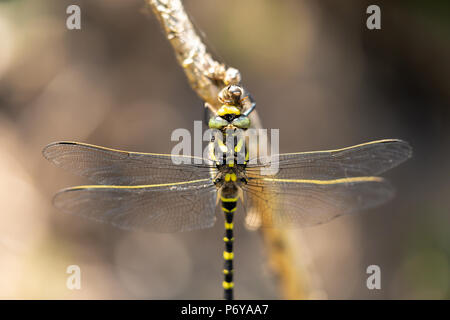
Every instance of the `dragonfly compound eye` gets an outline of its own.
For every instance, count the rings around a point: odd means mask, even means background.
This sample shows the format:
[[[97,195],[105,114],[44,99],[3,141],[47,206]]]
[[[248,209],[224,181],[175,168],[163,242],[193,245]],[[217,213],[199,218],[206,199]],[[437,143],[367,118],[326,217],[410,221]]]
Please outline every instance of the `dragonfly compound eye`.
[[[250,126],[250,119],[246,116],[244,116],[242,115],[232,121],[232,125],[233,125],[238,128],[243,129],[248,129]]]
[[[223,128],[229,124],[229,122],[223,118],[219,116],[218,117],[212,118],[210,119],[208,124],[210,129],[219,129],[219,130]]]

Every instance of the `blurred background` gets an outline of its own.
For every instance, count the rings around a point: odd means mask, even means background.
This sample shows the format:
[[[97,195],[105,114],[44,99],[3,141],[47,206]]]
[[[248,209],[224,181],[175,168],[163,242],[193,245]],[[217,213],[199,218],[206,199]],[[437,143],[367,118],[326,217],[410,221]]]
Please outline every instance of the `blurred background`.
[[[450,293],[450,111],[450,9],[448,1],[353,1],[309,0],[271,1],[267,0],[227,1],[195,0],[184,4],[215,49],[229,65],[240,69],[244,83],[258,102],[258,111],[265,128],[280,128],[280,153],[338,148],[383,138],[399,138],[409,141],[414,149],[414,157],[386,175],[397,188],[397,197],[390,203],[357,216],[342,217],[320,226],[302,230],[302,242],[308,249],[321,299],[450,299]],[[222,224],[218,223],[215,228],[180,234],[151,234],[127,232],[59,212],[51,206],[51,198],[58,189],[88,182],[51,165],[40,154],[47,143],[59,140],[72,140],[132,151],[169,153],[174,145],[169,138],[175,128],[193,129],[193,120],[203,120],[203,104],[189,86],[157,21],[141,0],[49,1],[1,0],[0,8],[0,298],[91,299],[221,299]],[[260,237],[236,223],[236,299],[276,299],[281,298],[269,269]],[[81,30],[67,30],[66,9],[71,3],[81,6]],[[371,3],[381,6],[381,30],[368,30],[366,9]],[[82,290],[66,289],[66,267],[80,265]],[[381,290],[368,290],[366,268],[373,263],[381,268]]]

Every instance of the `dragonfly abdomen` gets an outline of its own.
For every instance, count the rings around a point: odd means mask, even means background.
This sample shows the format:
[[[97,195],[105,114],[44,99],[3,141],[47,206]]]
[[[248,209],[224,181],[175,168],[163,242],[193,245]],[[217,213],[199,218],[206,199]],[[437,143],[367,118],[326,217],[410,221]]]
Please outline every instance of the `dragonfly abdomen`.
[[[223,284],[224,292],[224,298],[227,300],[233,300],[233,289],[234,285],[233,278],[233,262],[234,258],[233,245],[234,240],[233,227],[233,221],[234,213],[236,210],[238,197],[226,197],[222,196],[221,199],[222,211],[224,212],[225,224],[225,236],[224,234],[225,249],[223,254],[224,260],[224,270],[223,268],[224,278]]]

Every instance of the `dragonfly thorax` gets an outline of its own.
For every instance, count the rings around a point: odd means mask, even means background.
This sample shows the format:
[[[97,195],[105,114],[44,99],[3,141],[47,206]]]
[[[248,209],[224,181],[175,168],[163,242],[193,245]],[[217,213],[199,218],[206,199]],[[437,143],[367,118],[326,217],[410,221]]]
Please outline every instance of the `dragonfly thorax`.
[[[244,132],[250,127],[250,121],[247,115],[241,114],[241,106],[236,101],[224,100],[222,95],[218,97],[221,102],[225,102],[212,119],[208,122],[211,129],[217,129],[212,138],[211,143],[211,158],[215,161],[217,169],[217,174],[213,182],[220,191],[230,196],[236,193],[239,187],[247,183],[247,178],[245,174],[245,170],[248,158],[248,148]],[[232,89],[237,86],[228,86]]]

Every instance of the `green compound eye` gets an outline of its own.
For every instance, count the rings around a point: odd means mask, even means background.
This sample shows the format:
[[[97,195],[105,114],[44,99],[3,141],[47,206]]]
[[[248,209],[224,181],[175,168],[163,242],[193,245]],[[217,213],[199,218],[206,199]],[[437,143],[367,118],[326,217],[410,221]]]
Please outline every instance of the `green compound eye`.
[[[233,119],[232,125],[238,128],[244,129],[248,129],[250,126],[250,120],[247,116],[241,115],[243,116],[240,116],[234,120]]]
[[[209,121],[209,128],[214,129],[221,129],[229,124],[228,121],[227,121],[221,117],[214,117],[216,118],[211,118]]]

